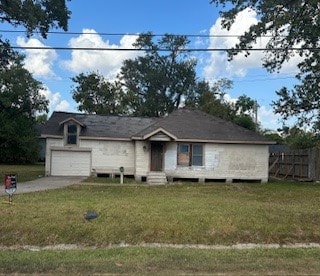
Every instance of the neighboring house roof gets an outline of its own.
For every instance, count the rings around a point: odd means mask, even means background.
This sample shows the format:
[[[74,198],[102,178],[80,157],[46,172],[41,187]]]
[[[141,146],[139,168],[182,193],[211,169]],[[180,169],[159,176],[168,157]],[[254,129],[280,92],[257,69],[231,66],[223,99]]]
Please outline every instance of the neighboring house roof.
[[[259,134],[229,122],[197,110],[183,108],[176,110],[167,116],[160,118],[130,117],[118,116],[105,116],[89,114],[83,114],[60,112],[54,112],[44,128],[43,132],[43,136],[52,135],[58,136],[63,135],[63,129],[59,123],[67,121],[71,118],[85,126],[82,129],[80,136],[91,137],[120,138],[125,138],[139,140],[144,140],[158,133],[166,134],[171,140],[184,141],[193,141],[204,142],[208,141],[224,143],[245,143],[268,144],[274,144],[269,139]]]

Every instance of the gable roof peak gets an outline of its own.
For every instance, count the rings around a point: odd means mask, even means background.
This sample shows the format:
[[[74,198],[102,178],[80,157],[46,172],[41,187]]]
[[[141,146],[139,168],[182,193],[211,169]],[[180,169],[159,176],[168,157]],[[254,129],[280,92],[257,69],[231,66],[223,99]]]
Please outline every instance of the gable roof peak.
[[[69,122],[71,121],[77,124],[78,125],[82,126],[80,127],[85,127],[85,125],[86,124],[82,123],[73,117],[70,117],[60,122],[59,125],[64,125],[64,124]]]

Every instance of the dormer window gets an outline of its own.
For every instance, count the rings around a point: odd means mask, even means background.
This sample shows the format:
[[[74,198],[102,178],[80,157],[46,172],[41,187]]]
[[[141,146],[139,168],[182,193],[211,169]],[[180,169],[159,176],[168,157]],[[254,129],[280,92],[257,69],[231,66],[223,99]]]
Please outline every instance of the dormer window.
[[[75,146],[79,145],[79,136],[83,127],[84,129],[86,126],[81,122],[71,117],[59,123],[62,128],[63,128],[64,140],[64,145],[69,146]]]
[[[67,141],[66,141],[68,145],[76,145],[77,143],[78,129],[77,125],[73,123],[69,123],[68,125],[67,123],[67,132],[66,137]]]

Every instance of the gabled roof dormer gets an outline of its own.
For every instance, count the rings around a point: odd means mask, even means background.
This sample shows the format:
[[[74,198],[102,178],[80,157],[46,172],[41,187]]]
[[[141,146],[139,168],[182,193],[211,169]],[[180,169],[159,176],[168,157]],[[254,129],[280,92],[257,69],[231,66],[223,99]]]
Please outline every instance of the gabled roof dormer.
[[[59,123],[60,126],[66,124],[64,123],[69,123],[70,121],[82,127],[85,127],[85,125],[74,118],[72,117],[70,117],[66,119]]]
[[[73,117],[69,117],[71,118],[68,118],[59,123],[60,126],[63,127],[64,145],[67,146],[78,146],[79,144],[79,137],[81,130],[81,129],[85,127],[85,125],[74,118]]]
[[[170,141],[177,140],[177,137],[168,131],[160,127],[150,132],[148,132],[142,136],[138,137],[132,137],[132,139],[140,140],[159,141]]]

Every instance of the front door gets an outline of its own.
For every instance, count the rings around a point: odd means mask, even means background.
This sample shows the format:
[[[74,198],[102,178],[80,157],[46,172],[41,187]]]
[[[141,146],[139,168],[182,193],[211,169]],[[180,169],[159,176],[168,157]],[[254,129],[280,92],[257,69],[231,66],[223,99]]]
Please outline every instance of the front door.
[[[163,169],[163,144],[161,143],[151,143],[151,171],[162,171]]]

